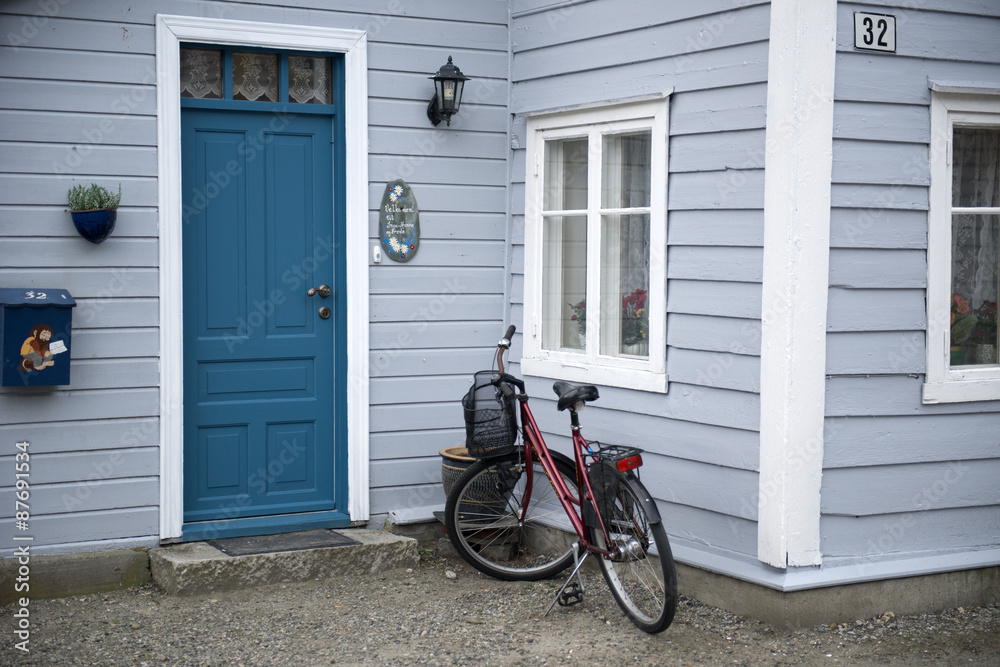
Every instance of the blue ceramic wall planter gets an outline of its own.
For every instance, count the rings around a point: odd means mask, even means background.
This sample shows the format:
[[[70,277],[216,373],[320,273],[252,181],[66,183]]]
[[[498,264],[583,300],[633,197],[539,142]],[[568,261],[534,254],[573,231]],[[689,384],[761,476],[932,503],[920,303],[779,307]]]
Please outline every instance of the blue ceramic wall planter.
[[[117,213],[117,209],[99,209],[86,211],[75,211],[71,212],[74,225],[81,236],[88,241],[98,244],[104,241],[115,228]]]
[[[90,184],[89,186],[77,185],[68,190],[68,201],[73,222],[78,232],[83,238],[92,243],[98,244],[104,241],[115,228],[117,209],[121,199],[121,186],[116,194],[97,184]]]

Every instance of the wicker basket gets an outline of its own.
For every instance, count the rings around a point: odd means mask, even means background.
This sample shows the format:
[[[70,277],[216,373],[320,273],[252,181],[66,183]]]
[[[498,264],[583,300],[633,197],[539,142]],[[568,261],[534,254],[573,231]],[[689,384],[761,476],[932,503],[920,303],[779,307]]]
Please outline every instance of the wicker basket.
[[[505,455],[514,451],[516,445],[517,427],[513,403],[504,398],[498,387],[492,383],[493,371],[480,371],[475,374],[473,385],[462,400],[466,426],[466,447],[470,456],[481,458]]]

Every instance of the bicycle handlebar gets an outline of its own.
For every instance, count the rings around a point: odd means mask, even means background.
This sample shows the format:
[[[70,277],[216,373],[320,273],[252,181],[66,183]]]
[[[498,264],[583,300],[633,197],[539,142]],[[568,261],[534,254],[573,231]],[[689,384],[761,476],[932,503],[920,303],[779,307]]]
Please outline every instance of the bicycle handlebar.
[[[511,345],[511,340],[516,330],[516,326],[512,324],[508,328],[503,337],[498,343],[497,360],[497,366],[501,375],[505,375],[503,359],[503,354]]]

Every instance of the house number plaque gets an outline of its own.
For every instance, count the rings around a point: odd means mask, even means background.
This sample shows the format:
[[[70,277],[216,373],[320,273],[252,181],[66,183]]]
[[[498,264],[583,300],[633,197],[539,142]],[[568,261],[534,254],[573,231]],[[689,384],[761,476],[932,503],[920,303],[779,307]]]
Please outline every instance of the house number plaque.
[[[419,247],[419,212],[416,200],[409,185],[400,178],[387,184],[380,206],[379,231],[382,247],[389,258],[398,262],[409,262],[415,255]]]

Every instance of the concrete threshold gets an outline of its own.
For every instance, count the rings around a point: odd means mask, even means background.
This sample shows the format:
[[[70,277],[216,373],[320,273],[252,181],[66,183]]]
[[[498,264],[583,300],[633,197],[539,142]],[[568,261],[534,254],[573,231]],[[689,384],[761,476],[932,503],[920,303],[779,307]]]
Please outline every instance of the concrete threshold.
[[[169,594],[184,595],[245,588],[264,584],[297,582],[356,574],[369,574],[417,566],[419,557],[416,539],[377,530],[345,529],[334,532],[354,540],[356,544],[236,556],[230,556],[206,542],[184,543],[151,550],[149,554],[152,580]]]

